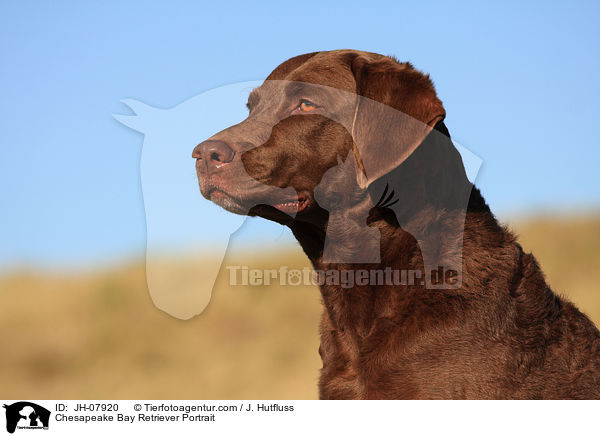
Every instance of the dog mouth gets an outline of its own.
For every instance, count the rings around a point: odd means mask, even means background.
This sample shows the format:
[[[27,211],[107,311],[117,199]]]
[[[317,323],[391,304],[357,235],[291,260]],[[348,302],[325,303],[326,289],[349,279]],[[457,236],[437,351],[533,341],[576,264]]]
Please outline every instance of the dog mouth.
[[[292,214],[296,214],[301,212],[306,209],[309,203],[308,197],[305,195],[299,195],[296,200],[290,200],[283,202],[272,204],[273,207],[285,213]]]
[[[218,187],[214,186],[209,188],[205,196],[206,198],[227,210],[234,213],[245,215],[261,215],[269,209],[274,209],[285,214],[294,216],[306,210],[310,204],[310,200],[308,194],[304,193],[299,193],[293,197],[279,198],[273,195],[258,195],[250,193],[243,195],[233,195]]]

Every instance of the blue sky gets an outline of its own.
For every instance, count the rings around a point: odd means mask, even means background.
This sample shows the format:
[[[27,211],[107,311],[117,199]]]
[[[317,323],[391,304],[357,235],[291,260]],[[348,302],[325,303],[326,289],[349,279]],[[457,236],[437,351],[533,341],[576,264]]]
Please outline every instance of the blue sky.
[[[87,6],[80,2],[3,2],[0,6],[0,192],[3,210],[0,216],[0,266],[19,264],[61,266],[90,265],[143,255],[146,241],[146,226],[139,165],[143,136],[118,123],[111,114],[129,112],[119,100],[131,97],[161,108],[169,108],[210,89],[234,83],[264,78],[278,63],[300,53],[341,48],[351,48],[394,55],[431,74],[448,114],[446,123],[454,139],[484,160],[476,182],[495,211],[501,216],[545,211],[550,214],[600,208],[600,189],[597,172],[600,155],[600,141],[595,134],[600,113],[600,32],[597,25],[600,8],[598,2],[375,2],[342,2],[339,6],[308,1],[292,3],[165,2],[161,5],[144,2],[105,2]]]

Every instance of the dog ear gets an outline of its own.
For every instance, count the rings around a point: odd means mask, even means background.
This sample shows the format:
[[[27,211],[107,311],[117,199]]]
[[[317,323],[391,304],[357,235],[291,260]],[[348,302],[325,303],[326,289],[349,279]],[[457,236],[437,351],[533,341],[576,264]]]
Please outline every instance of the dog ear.
[[[361,55],[352,60],[351,66],[356,82],[357,103],[352,126],[352,135],[355,145],[355,157],[357,164],[357,181],[359,186],[364,189],[377,179],[393,170],[409,157],[430,132],[437,122],[444,119],[445,113],[442,103],[437,97],[434,87],[429,77],[416,70],[408,63],[399,63],[388,57],[369,59]]]

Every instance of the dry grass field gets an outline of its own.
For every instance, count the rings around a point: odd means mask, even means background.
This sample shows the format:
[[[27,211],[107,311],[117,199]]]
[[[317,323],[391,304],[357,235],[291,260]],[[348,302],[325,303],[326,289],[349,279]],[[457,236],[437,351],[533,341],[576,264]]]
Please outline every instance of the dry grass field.
[[[139,262],[109,270],[61,276],[31,272],[14,273],[0,279],[0,398],[13,399],[161,399],[317,399],[316,383],[320,366],[317,331],[320,306],[318,290],[312,287],[271,285],[262,287],[228,286],[228,270],[222,269],[210,304],[201,315],[187,321],[178,320],[157,309],[152,303],[147,289],[143,263]],[[524,249],[535,253],[554,291],[567,296],[600,325],[600,217],[593,218],[545,219],[517,221],[510,226],[519,234]],[[295,269],[309,266],[299,248],[291,252],[266,254],[262,257],[241,255],[235,262],[262,269],[277,268],[283,264]]]

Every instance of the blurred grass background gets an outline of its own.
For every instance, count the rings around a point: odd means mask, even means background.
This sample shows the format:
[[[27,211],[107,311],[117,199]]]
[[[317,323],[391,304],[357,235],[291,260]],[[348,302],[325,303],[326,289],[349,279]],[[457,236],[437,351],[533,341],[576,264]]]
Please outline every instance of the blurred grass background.
[[[222,268],[210,304],[200,316],[187,321],[175,319],[157,309],[152,303],[146,285],[144,266],[142,261],[112,269],[61,276],[33,271],[12,272],[0,279],[0,397],[19,399],[124,399],[147,398],[182,399],[316,399],[318,372],[321,365],[318,353],[318,323],[321,309],[318,289],[312,287],[271,285],[262,287],[228,286],[228,270]],[[543,218],[512,221],[509,226],[520,236],[520,241],[526,251],[533,251],[555,292],[567,296],[599,326],[600,316],[600,216],[587,217]],[[251,268],[270,269],[283,265],[300,269],[309,264],[299,248],[292,251],[228,259],[229,264],[244,264]]]

